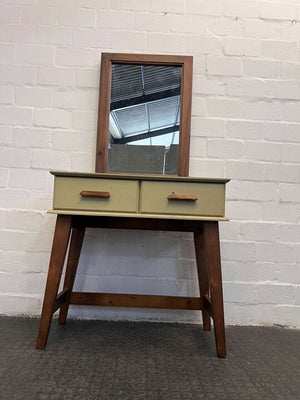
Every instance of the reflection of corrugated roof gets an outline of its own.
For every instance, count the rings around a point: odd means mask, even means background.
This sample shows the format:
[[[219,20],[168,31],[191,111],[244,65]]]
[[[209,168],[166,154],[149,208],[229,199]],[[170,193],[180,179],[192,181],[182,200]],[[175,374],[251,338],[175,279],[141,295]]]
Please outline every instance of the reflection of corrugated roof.
[[[181,67],[173,66],[132,65],[122,64],[112,64],[112,77],[111,98],[111,102],[127,99],[131,97],[137,97],[145,94],[149,94],[177,88],[180,88],[181,78]]]
[[[128,99],[126,98],[141,96],[143,93],[141,70],[140,66],[121,64],[112,64],[112,75],[111,98],[111,102]]]
[[[174,132],[179,130],[180,102],[181,67],[175,66],[144,65],[112,64],[112,71],[111,102],[111,114],[119,131],[118,138],[112,133],[113,138],[113,142],[117,143],[120,137],[124,139],[123,143],[126,143],[126,137],[143,133],[152,137],[156,135],[155,133],[162,135],[164,128],[168,128],[166,134],[171,132],[170,127],[174,127]]]

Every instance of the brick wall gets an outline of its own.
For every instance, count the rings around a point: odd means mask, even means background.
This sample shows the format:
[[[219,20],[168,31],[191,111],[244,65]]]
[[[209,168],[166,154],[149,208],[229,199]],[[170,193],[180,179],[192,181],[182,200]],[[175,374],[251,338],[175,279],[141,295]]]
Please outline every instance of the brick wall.
[[[0,313],[12,315],[40,313],[55,217],[46,213],[52,203],[53,180],[47,170],[93,171],[100,55],[102,51],[183,54],[194,56],[193,94],[190,175],[233,178],[228,185],[227,215],[232,221],[221,225],[224,290],[227,324],[279,324],[299,327],[300,199],[300,63],[299,41],[300,35],[300,1],[186,0],[2,0],[0,6],[0,223]],[[173,233],[90,230],[85,241],[76,284],[77,290],[189,295],[198,295],[192,237],[187,234]],[[71,315],[79,317],[140,319],[199,322],[199,313],[184,311],[117,309],[78,307],[72,309]]]

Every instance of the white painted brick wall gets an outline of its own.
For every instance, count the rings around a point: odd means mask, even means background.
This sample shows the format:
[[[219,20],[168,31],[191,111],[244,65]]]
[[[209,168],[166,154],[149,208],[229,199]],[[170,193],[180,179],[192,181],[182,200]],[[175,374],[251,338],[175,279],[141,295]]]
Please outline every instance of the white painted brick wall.
[[[225,55],[244,56],[259,56],[261,52],[261,43],[259,40],[255,39],[248,39],[228,38],[224,38],[223,42],[224,44],[224,51]]]
[[[101,52],[110,51],[193,55],[194,61],[190,170],[191,176],[226,177],[232,178],[227,190],[227,214],[231,222],[221,224],[222,252],[226,322],[232,324],[277,324],[300,327],[300,211],[300,23],[300,8],[298,0],[210,0],[110,0],[45,1],[2,0],[0,9],[0,313],[11,315],[36,315],[40,313],[55,217],[46,213],[52,202],[53,179],[47,170],[54,169],[93,171],[97,114],[100,59]],[[188,234],[152,232],[88,230],[76,283],[77,289],[183,295],[198,295],[192,235]],[[73,307],[70,312],[72,316],[86,318],[138,319],[200,322],[199,312],[178,311]]]
[[[241,76],[242,74],[243,67],[242,60],[234,58],[216,57],[207,56],[207,74],[210,75],[217,75],[226,76],[224,75],[233,76]]]

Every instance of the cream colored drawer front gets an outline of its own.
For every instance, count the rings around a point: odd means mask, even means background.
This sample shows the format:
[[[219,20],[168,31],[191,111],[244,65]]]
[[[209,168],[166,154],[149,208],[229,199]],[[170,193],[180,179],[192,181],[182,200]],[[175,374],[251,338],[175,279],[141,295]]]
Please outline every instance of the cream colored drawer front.
[[[101,211],[114,212],[129,212],[136,213],[138,210],[138,181],[130,180],[104,179],[81,178],[73,177],[55,177],[54,196],[54,209],[69,210]],[[111,193],[109,198],[87,197],[80,196],[81,191],[102,191]]]
[[[225,185],[216,183],[201,183],[179,182],[173,182],[143,181],[141,189],[141,213],[158,214],[176,214],[180,215],[209,216],[224,216],[225,200]],[[168,200],[167,198],[170,194],[183,195],[195,195],[198,199],[195,201],[184,201]]]

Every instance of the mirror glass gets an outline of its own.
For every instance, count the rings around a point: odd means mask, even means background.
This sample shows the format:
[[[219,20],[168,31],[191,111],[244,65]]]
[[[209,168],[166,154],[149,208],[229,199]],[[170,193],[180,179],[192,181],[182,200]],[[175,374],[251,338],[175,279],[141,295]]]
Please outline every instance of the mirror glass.
[[[178,161],[180,118],[182,65],[152,65],[112,63],[111,70],[111,83],[109,125],[108,156],[107,171],[112,172],[117,172],[161,174],[178,174]]]

